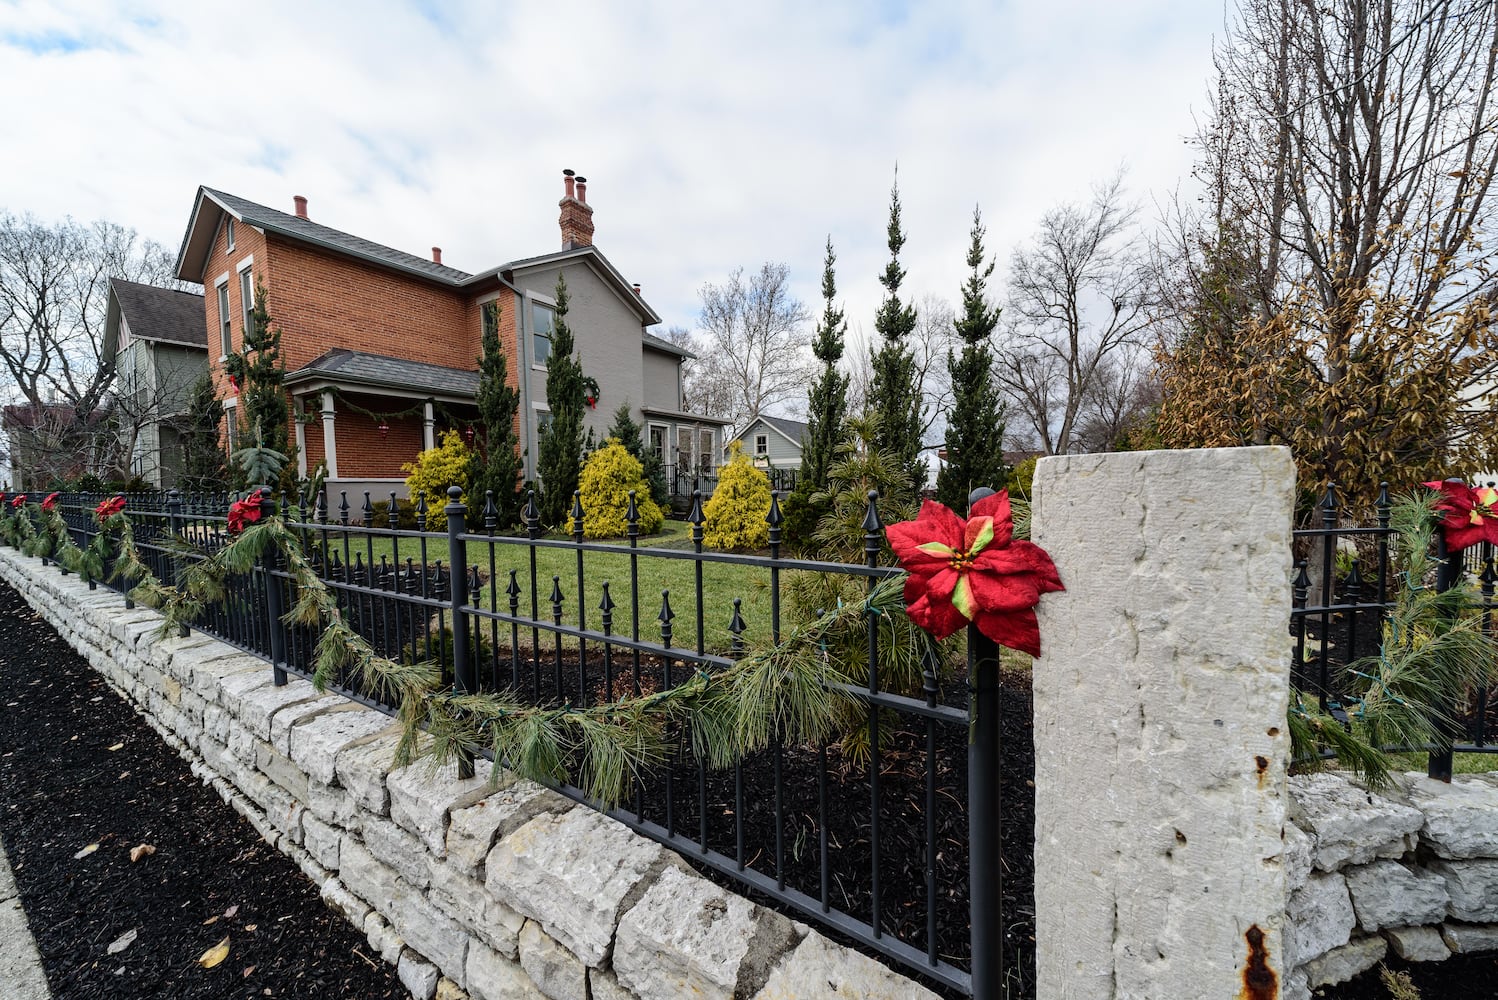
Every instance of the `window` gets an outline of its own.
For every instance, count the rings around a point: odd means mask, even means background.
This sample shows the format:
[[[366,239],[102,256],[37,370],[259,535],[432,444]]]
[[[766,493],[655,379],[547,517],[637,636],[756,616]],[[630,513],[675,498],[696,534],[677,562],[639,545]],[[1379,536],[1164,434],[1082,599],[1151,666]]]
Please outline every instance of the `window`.
[[[219,284],[216,289],[221,335],[221,355],[227,357],[232,351],[232,340],[228,289],[226,281]]]
[[[243,313],[243,331],[247,334],[251,331],[253,324],[254,296],[253,277],[251,269],[247,267],[240,271],[240,290]]]
[[[555,329],[555,311],[551,306],[538,302],[532,301],[531,310],[533,345],[533,354],[532,363],[539,366],[547,363],[551,350],[552,336]]]
[[[659,460],[664,461],[667,436],[667,428],[653,423],[649,428],[649,444],[651,453]]]
[[[224,400],[224,414],[225,436],[228,451],[231,457],[239,448],[239,438],[236,400]]]
[[[226,237],[226,250],[231,251],[235,250],[235,221],[233,217],[226,217],[225,231]]]
[[[700,430],[698,456],[700,464],[700,468],[703,473],[709,473],[713,471],[714,467],[713,457],[714,453],[714,433],[710,430]]]
[[[754,456],[768,456],[768,434],[756,434],[754,440]]]
[[[481,309],[482,317],[482,335],[486,337],[498,334],[499,312],[498,302],[491,301],[483,304]]]

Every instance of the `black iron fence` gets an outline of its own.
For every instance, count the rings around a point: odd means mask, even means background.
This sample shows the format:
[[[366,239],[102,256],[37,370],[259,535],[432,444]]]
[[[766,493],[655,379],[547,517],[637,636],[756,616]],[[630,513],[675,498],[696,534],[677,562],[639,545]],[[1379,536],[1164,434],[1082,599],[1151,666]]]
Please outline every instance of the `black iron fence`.
[[[668,493],[673,500],[689,503],[693,493],[698,490],[705,496],[710,495],[716,487],[719,469],[713,468],[702,468],[690,465],[669,464],[664,467]],[[770,480],[771,490],[786,494],[794,489],[798,480],[799,470],[795,468],[769,468],[762,470]]]
[[[1350,510],[1334,487],[1328,489],[1315,511],[1316,526],[1294,530],[1296,561],[1291,618],[1293,651],[1292,682],[1302,692],[1317,699],[1320,709],[1345,722],[1352,707],[1346,695],[1358,661],[1380,653],[1386,616],[1404,583],[1393,561],[1392,501],[1386,484],[1371,506]],[[1443,546],[1438,552],[1437,579],[1426,582],[1437,587],[1474,586],[1480,595],[1484,628],[1494,630],[1495,588],[1498,578],[1494,546],[1483,541],[1447,558]],[[1498,688],[1470,691],[1462,704],[1451,707],[1457,726],[1451,734],[1454,752],[1498,753]],[[1431,774],[1450,777],[1450,753],[1431,754]],[[1429,750],[1424,747],[1390,749]]]
[[[703,768],[690,751],[690,732],[680,732],[670,761],[636,781],[631,801],[608,814],[798,917],[808,918],[957,995],[1000,996],[1006,920],[1001,915],[998,648],[972,631],[966,665],[926,662],[915,690],[892,687],[879,671],[891,633],[871,614],[856,696],[862,738],[820,745],[779,742],[722,773]],[[315,504],[279,507],[352,627],[386,657],[440,663],[443,683],[459,691],[507,691],[531,704],[584,706],[671,687],[699,673],[718,673],[753,648],[776,642],[809,612],[796,588],[819,580],[823,592],[861,594],[899,570],[879,564],[884,534],[871,507],[862,566],[783,558],[778,504],[772,508],[768,556],[706,551],[700,505],[695,503],[690,548],[651,547],[632,517],[624,543],[587,542],[579,526],[570,538],[544,538],[532,505],[522,538],[466,530],[466,509],[455,502],[411,531],[350,524],[346,502],[330,522],[326,495]],[[273,557],[231,582],[194,625],[271,663],[278,680],[314,674],[317,631],[282,623],[295,598],[293,580]],[[174,493],[128,496],[126,507],[142,557],[163,582],[180,581],[194,560],[228,545],[226,496],[180,496]],[[63,494],[60,510],[80,546],[98,531],[90,511],[105,495]],[[343,673],[332,686],[352,699],[394,714],[355,677]],[[563,785],[561,793],[588,803],[582,789]]]

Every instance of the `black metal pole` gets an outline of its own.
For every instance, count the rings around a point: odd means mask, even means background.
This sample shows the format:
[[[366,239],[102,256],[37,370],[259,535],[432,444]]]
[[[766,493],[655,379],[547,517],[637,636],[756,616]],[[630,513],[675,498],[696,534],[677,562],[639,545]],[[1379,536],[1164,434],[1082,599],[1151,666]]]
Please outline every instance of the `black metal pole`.
[[[1436,586],[1437,591],[1448,591],[1460,585],[1464,574],[1463,556],[1461,551],[1448,552],[1443,531],[1437,531],[1435,535],[1437,567]],[[1455,735],[1454,727],[1443,723],[1440,727],[1440,741],[1428,755],[1427,775],[1434,779],[1449,783],[1452,779],[1454,760],[1453,744]],[[1448,704],[1439,707],[1448,717],[1454,713],[1455,706]]]
[[[282,556],[278,550],[273,547],[266,550],[263,556],[261,569],[265,586],[270,652],[274,686],[284,686],[288,683],[285,624],[283,618],[284,611],[280,578],[275,574],[282,566]],[[271,486],[260,486],[260,508],[262,521],[278,515],[278,505],[271,497]]]
[[[987,1000],[1000,998],[1003,973],[1001,783],[999,668],[999,645],[971,624],[967,629],[967,658],[971,724],[968,754],[968,791],[971,977],[972,997]],[[994,491],[981,487],[970,494],[969,507]]]
[[[465,609],[468,599],[465,549],[461,537],[466,525],[466,506],[460,502],[462,491],[457,485],[448,488],[449,502],[446,506],[449,552],[450,595],[452,620],[455,691],[460,694],[472,694],[478,691],[475,666],[470,658],[468,625]],[[473,758],[464,752],[458,759],[458,777],[471,778],[474,774]]]

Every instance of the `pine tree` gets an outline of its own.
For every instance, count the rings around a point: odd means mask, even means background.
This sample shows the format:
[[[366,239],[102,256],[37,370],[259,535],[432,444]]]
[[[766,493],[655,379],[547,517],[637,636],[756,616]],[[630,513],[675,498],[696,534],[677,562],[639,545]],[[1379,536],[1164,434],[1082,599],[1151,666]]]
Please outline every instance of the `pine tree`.
[[[937,499],[955,511],[966,512],[969,492],[978,486],[998,489],[1007,477],[1002,448],[1004,427],[1003,411],[993,373],[993,356],[988,342],[999,319],[999,309],[990,307],[985,297],[986,284],[994,269],[994,262],[984,263],[983,227],[979,209],[975,207],[970,246],[966,260],[971,272],[962,287],[963,312],[954,327],[963,344],[960,355],[947,354],[954,399],[947,425],[945,444],[948,459],[938,474]]]
[[[658,506],[665,507],[669,504],[663,461],[651,450],[646,449],[640,425],[633,421],[629,403],[625,401],[615,412],[614,421],[605,437],[615,439],[635,458],[641,462],[645,478],[649,485],[651,497]]]
[[[482,452],[475,452],[474,461],[476,467],[470,476],[474,501],[470,513],[475,523],[482,524],[486,491],[492,491],[498,511],[498,526],[504,529],[517,521],[519,510],[519,483],[521,469],[515,423],[519,402],[519,392],[508,384],[507,360],[499,339],[499,305],[497,301],[486,304],[483,311],[482,354],[478,360],[480,379],[476,400],[484,432]]]
[[[268,305],[268,292],[257,277],[254,304],[240,353],[231,355],[225,361],[226,373],[239,383],[241,426],[254,443],[234,455],[235,459],[256,483],[271,476],[272,470],[279,471],[282,488],[293,487],[294,468],[291,463],[293,456],[289,439],[289,405],[284,385],[285,374],[280,351],[281,331],[273,322]]]
[[[540,507],[543,523],[550,526],[560,526],[570,516],[573,494],[578,488],[581,467],[583,406],[584,388],[580,361],[574,355],[574,339],[566,320],[569,301],[564,277],[559,275],[555,291],[555,322],[547,364],[546,395],[550,421],[540,438],[538,467],[542,490]]]
[[[875,448],[892,456],[915,490],[925,487],[926,464],[919,456],[921,447],[922,401],[917,390],[914,353],[907,340],[916,328],[916,313],[914,308],[901,302],[899,290],[906,273],[899,263],[899,254],[906,240],[902,227],[897,181],[892,189],[887,235],[891,258],[879,280],[887,292],[875,320],[875,327],[883,343],[871,353],[873,374],[868,408],[877,418]]]
[[[178,489],[190,492],[215,492],[226,488],[228,479],[225,464],[225,453],[219,436],[224,412],[223,406],[216,396],[211,378],[205,374],[194,384],[190,394],[188,409],[179,433],[183,464],[178,479]]]
[[[808,427],[800,472],[801,478],[819,486],[825,482],[828,469],[833,462],[836,449],[841,440],[847,405],[846,396],[850,378],[838,371],[837,364],[844,352],[847,325],[843,312],[834,305],[836,286],[834,266],[836,258],[829,235],[827,242],[822,287],[824,309],[812,346],[813,354],[823,365],[823,370],[810,389]]]

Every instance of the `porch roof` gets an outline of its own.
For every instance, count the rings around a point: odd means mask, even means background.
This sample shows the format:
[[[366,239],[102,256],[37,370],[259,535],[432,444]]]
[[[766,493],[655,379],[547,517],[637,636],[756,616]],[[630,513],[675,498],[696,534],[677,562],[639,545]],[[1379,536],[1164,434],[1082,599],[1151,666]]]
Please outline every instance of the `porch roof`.
[[[477,372],[340,348],[334,348],[285,376],[286,387],[294,389],[301,385],[310,390],[326,385],[381,389],[402,396],[431,396],[453,401],[470,402],[476,397],[480,379]]]

